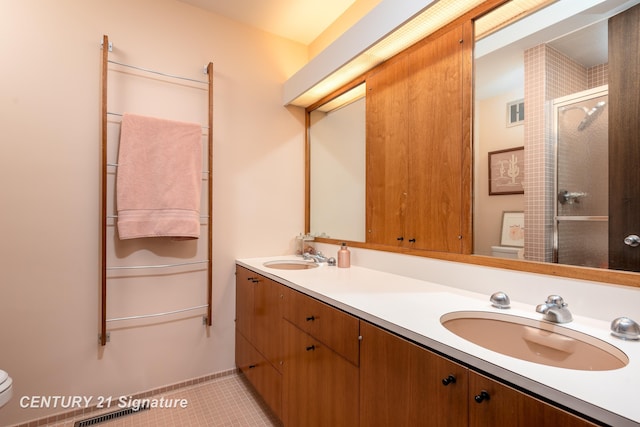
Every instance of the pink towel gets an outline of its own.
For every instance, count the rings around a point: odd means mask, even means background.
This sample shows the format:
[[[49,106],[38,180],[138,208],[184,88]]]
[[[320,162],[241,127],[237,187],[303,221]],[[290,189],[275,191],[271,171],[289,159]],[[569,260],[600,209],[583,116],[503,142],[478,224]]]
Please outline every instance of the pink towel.
[[[118,218],[117,222],[119,238],[126,239],[167,236],[177,238],[198,238],[200,233],[200,207],[202,172],[202,130],[199,124],[179,122],[130,114],[125,114],[122,119],[116,184]]]

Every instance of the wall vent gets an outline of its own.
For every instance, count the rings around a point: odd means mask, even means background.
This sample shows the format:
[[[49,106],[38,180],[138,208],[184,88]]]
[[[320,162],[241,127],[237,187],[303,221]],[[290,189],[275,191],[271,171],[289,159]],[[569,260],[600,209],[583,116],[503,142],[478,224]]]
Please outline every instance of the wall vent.
[[[127,408],[118,410],[108,413],[96,416],[75,422],[74,427],[80,427],[91,426],[116,419],[124,416],[140,412],[151,408],[148,402],[144,402],[146,403],[137,408]]]

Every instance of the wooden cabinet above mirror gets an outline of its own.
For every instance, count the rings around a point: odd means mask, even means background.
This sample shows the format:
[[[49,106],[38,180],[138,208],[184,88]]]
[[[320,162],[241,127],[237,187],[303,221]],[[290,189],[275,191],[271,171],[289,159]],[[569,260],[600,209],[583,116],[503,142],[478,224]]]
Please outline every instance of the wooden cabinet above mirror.
[[[366,137],[367,142],[366,199],[366,242],[414,249],[461,253],[470,251],[470,229],[464,226],[465,219],[471,216],[468,187],[470,179],[469,160],[465,158],[470,152],[470,133],[464,130],[469,121],[464,119],[464,105],[470,105],[471,23],[467,22],[436,37],[429,38],[389,61],[367,78],[367,114]]]

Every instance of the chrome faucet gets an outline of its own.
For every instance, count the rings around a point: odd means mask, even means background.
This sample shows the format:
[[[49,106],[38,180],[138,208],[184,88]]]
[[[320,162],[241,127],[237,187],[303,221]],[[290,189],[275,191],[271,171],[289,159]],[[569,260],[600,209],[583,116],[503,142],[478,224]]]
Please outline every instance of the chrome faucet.
[[[536,312],[544,314],[543,319],[555,323],[567,323],[573,320],[571,312],[567,308],[568,304],[564,302],[563,298],[558,295],[550,295],[544,304],[541,304],[536,307]]]
[[[317,263],[321,263],[328,262],[328,258],[323,255],[322,252],[318,252],[315,254],[313,254],[306,252],[304,253],[303,254],[303,259],[308,260],[312,260]]]

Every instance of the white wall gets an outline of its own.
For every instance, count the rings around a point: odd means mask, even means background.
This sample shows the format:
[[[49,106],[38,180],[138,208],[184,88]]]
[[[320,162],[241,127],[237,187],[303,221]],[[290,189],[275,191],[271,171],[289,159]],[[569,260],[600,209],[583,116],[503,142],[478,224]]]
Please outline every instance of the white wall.
[[[55,0],[1,0],[0,5],[0,142],[0,367],[14,378],[14,399],[0,411],[0,427],[61,411],[18,408],[20,396],[47,395],[121,396],[229,369],[234,366],[234,258],[292,252],[292,238],[304,228],[304,118],[302,110],[281,107],[282,83],[307,61],[307,48],[192,7],[175,0]],[[207,62],[214,61],[214,286],[213,327],[207,331],[196,316],[112,332],[111,341],[104,349],[98,345],[99,317],[99,138],[100,40],[107,33],[116,47],[113,55],[126,62],[183,75],[196,75]],[[186,289],[154,295],[164,303],[190,290]],[[140,104],[151,109],[165,99],[149,99]],[[136,301],[124,301],[132,307],[139,307]]]
[[[489,195],[488,176],[488,152],[524,146],[524,125],[506,126],[506,104],[524,97],[523,89],[517,89],[487,99],[479,100],[476,107],[476,119],[474,124],[475,138],[475,167],[474,210],[474,254],[491,255],[491,246],[500,245],[500,236],[502,220],[502,213],[506,211],[524,211],[524,198],[523,194],[511,195]]]

